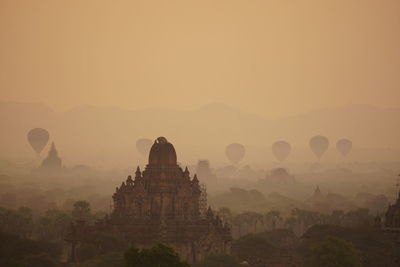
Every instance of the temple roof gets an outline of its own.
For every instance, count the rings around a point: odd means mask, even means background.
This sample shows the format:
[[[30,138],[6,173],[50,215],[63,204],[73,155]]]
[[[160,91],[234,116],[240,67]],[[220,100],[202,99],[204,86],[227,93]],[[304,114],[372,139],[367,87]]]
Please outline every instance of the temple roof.
[[[176,152],[173,145],[167,141],[168,140],[164,137],[158,137],[151,148],[149,155],[149,165],[165,166],[166,165],[177,165],[177,157]]]

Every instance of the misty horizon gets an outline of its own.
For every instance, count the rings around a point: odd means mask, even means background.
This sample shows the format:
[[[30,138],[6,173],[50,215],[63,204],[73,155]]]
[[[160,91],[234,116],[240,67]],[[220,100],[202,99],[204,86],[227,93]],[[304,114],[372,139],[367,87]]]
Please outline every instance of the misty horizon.
[[[209,107],[214,107],[223,106],[230,109],[235,109],[249,114],[256,115],[266,120],[276,120],[283,119],[306,114],[313,112],[334,109],[340,108],[357,107],[367,107],[381,109],[400,109],[400,105],[396,106],[397,105],[386,107],[373,104],[369,103],[346,104],[342,104],[333,106],[329,106],[317,108],[310,108],[310,110],[294,114],[272,118],[265,117],[261,114],[254,112],[252,112],[242,109],[238,106],[231,105],[220,101],[212,102],[201,104],[197,106],[189,108],[184,108],[152,106],[139,108],[129,107],[120,107],[113,105],[80,104],[76,105],[66,108],[62,109],[58,109],[47,103],[38,101],[39,102],[12,101],[12,100],[0,99],[0,103],[18,104],[33,105],[41,105],[45,106],[49,108],[55,112],[66,112],[78,109],[90,108],[109,109],[116,109],[134,111],[145,111],[158,110],[183,111],[188,111],[197,110]]]
[[[345,1],[297,0],[167,0],[104,1],[100,0],[0,0],[0,266],[15,267],[275,267],[400,267],[400,0],[351,0]]]
[[[271,150],[272,143],[279,140],[287,140],[293,147],[291,153],[286,161],[289,165],[304,162],[313,162],[317,159],[310,151],[308,142],[312,136],[320,134],[327,136],[330,142],[328,150],[322,158],[322,162],[331,163],[343,161],[342,156],[336,151],[335,144],[340,138],[350,138],[353,142],[352,152],[346,157],[348,161],[385,161],[400,154],[396,122],[400,113],[400,109],[380,108],[369,105],[349,105],[333,108],[320,109],[299,115],[273,120],[265,119],[258,115],[242,111],[238,108],[219,103],[210,104],[188,110],[156,108],[152,109],[128,109],[88,105],[80,106],[60,112],[42,104],[29,104],[10,102],[0,102],[2,113],[0,119],[4,126],[2,143],[4,148],[0,155],[4,158],[34,158],[29,145],[25,140],[27,131],[31,128],[42,127],[50,131],[51,140],[55,142],[67,165],[84,164],[98,166],[133,167],[128,162],[140,161],[142,165],[145,159],[138,154],[135,147],[136,139],[147,138],[153,139],[157,136],[165,136],[174,142],[185,157],[179,159],[188,164],[195,164],[198,160],[207,159],[218,166],[226,162],[224,151],[226,145],[236,141],[245,145],[247,151],[243,163],[258,166],[277,164]],[[191,131],[183,133],[178,130],[181,125],[186,125]],[[20,124],[10,124],[9,120],[12,115]],[[82,148],[86,151],[78,153],[73,152]],[[371,127],[371,121],[380,127]],[[104,154],[101,161],[99,161],[99,153]],[[166,129],[165,125],[174,126]],[[73,131],[74,135],[66,134]],[[46,149],[41,155],[47,154]],[[370,129],[366,132],[362,129]]]

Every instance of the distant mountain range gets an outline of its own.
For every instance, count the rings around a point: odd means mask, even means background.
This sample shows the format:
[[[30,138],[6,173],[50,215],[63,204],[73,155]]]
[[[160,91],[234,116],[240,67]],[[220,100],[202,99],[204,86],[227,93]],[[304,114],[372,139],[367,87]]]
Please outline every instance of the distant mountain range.
[[[7,102],[0,102],[0,123],[1,127],[0,150],[0,157],[32,155],[30,148],[26,141],[26,134],[30,128],[41,127],[48,129],[52,138],[65,156],[70,158],[85,158],[96,157],[98,161],[109,161],[114,154],[129,157],[139,157],[134,149],[137,138],[146,137],[153,139],[159,136],[166,136],[181,151],[185,151],[191,159],[208,157],[216,153],[222,157],[224,147],[231,142],[240,142],[255,150],[270,147],[274,141],[283,139],[289,141],[294,149],[298,148],[305,149],[311,136],[319,134],[327,136],[331,140],[332,148],[339,137],[352,139],[355,147],[372,147],[390,149],[400,149],[400,108],[387,109],[366,105],[352,105],[316,110],[311,112],[277,120],[267,120],[257,115],[244,112],[238,109],[221,104],[206,105],[198,109],[188,110],[156,109],[144,109],[132,110],[84,105],[62,112],[57,112],[45,105],[39,104]]]

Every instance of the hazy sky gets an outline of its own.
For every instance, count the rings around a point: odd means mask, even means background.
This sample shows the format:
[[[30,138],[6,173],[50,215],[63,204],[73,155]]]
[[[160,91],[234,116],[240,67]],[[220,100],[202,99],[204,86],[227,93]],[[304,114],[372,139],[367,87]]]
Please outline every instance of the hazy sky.
[[[126,108],[164,107],[181,109],[194,108],[212,102],[222,102],[270,118],[280,117],[322,107],[356,103],[367,103],[382,106],[397,106],[400,98],[400,0],[394,0],[277,0],[273,1],[265,0],[134,1],[67,0],[63,1],[45,0],[0,0],[0,100],[45,103],[60,111],[81,104],[116,106]]]

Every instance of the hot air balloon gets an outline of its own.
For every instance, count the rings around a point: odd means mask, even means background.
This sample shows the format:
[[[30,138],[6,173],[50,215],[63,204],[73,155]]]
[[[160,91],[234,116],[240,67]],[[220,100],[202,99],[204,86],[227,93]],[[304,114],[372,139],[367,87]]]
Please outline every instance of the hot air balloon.
[[[147,157],[153,144],[153,141],[150,139],[145,138],[141,138],[136,141],[136,147],[138,151],[139,151],[142,156]]]
[[[245,154],[245,148],[242,144],[236,143],[232,143],[227,146],[225,152],[228,159],[230,161],[234,164],[238,164],[243,158]]]
[[[285,160],[288,156],[291,150],[291,146],[288,142],[284,141],[278,141],[272,144],[272,151],[275,157],[280,161],[281,161]]]
[[[352,141],[347,139],[341,139],[336,143],[336,147],[339,152],[344,156],[345,156],[351,151],[352,147]]]
[[[329,140],[324,136],[315,136],[311,138],[309,144],[311,149],[316,156],[320,159],[324,153],[325,153],[329,146]]]
[[[35,128],[33,129],[32,129],[28,132],[27,137],[28,141],[37,154],[40,154],[41,152],[48,142],[49,138],[49,133],[47,130],[40,128]]]

